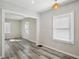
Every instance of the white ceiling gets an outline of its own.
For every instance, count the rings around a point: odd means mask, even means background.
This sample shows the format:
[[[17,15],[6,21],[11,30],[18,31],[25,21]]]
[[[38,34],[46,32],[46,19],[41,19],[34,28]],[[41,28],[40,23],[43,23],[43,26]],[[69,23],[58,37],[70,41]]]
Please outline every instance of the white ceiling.
[[[33,5],[32,2],[33,0],[3,0],[8,2],[14,4],[21,7],[34,11],[39,12],[43,11],[51,7],[52,5],[55,1],[53,0],[34,0],[34,3]],[[63,3],[74,1],[76,0],[58,0],[58,2],[62,4]]]

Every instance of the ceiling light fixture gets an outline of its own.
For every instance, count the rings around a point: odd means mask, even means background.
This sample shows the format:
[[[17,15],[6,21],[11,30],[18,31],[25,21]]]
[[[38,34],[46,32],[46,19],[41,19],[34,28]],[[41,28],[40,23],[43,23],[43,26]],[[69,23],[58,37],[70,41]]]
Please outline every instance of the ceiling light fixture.
[[[36,1],[32,0],[32,4],[36,3],[34,2]]]
[[[59,9],[60,7],[60,5],[57,0],[55,0],[55,2],[52,7],[54,9]]]

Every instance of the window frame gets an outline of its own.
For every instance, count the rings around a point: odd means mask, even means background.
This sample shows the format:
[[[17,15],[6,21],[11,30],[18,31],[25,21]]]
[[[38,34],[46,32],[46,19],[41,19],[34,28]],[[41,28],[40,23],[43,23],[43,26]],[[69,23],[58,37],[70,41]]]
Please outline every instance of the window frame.
[[[11,33],[11,23],[9,22],[5,22],[4,24],[5,34],[10,34]],[[9,29],[10,31],[7,32],[6,29],[6,24],[9,24]]]
[[[74,44],[74,38],[75,40],[74,35],[74,31],[75,33],[74,28],[75,24],[74,23],[74,11],[73,11],[65,14],[63,14],[53,16],[53,21],[54,19],[54,17],[61,17],[66,15],[70,15],[70,19],[73,21],[71,21],[71,25],[70,28],[71,26],[70,31],[70,40],[68,41],[58,39],[54,39],[52,36],[53,40],[58,41],[63,43]],[[52,26],[52,28],[52,33],[54,30]],[[52,35],[53,37],[53,32]],[[52,23],[53,23],[53,22],[52,21]]]
[[[28,34],[30,33],[30,26],[30,22],[25,22],[24,29],[25,29],[25,33]],[[26,23],[28,23],[29,24],[28,27],[29,25],[29,29],[27,29],[26,28]],[[26,30],[28,30],[29,33],[26,32]]]

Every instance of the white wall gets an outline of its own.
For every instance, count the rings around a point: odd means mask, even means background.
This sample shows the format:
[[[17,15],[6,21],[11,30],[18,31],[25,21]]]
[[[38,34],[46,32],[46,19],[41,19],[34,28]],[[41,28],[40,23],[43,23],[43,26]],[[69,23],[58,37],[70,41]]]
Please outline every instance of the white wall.
[[[53,49],[53,48],[59,51],[61,51],[68,54],[73,55],[77,57],[79,57],[79,2],[74,2],[76,3],[73,3],[69,5],[62,7],[59,9],[55,11],[56,10],[50,10],[40,13],[40,44],[47,46]],[[75,12],[75,20],[74,18],[75,22],[75,44],[74,45],[66,44],[62,42],[58,42],[53,40],[52,37],[51,33],[52,35],[52,25],[53,15],[55,15],[67,13],[73,10],[74,10]]]
[[[5,36],[6,39],[11,38],[17,38],[21,37],[21,21],[19,20],[5,19],[5,22],[10,23],[11,23],[11,33],[6,33]]]
[[[37,43],[36,42],[36,19],[31,18],[27,18],[23,20],[22,21],[21,27],[23,28],[21,28],[22,30],[21,34],[22,32],[22,38],[27,39],[30,41]],[[29,29],[30,30],[29,35],[26,34],[24,28],[25,30],[24,25],[25,27],[25,22],[29,22],[29,26],[30,24]]]

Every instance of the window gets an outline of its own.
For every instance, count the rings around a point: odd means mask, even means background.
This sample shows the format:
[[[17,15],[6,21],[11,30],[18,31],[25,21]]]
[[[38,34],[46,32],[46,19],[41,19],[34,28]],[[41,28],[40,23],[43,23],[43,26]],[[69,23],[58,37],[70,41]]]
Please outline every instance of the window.
[[[64,42],[72,43],[73,45],[74,41],[74,14],[73,13],[69,13],[67,14],[56,16],[53,17],[53,39],[56,40]]]
[[[29,34],[29,22],[25,22],[25,33]]]
[[[5,23],[5,27],[4,30],[5,28],[5,33],[11,33],[11,23]]]

